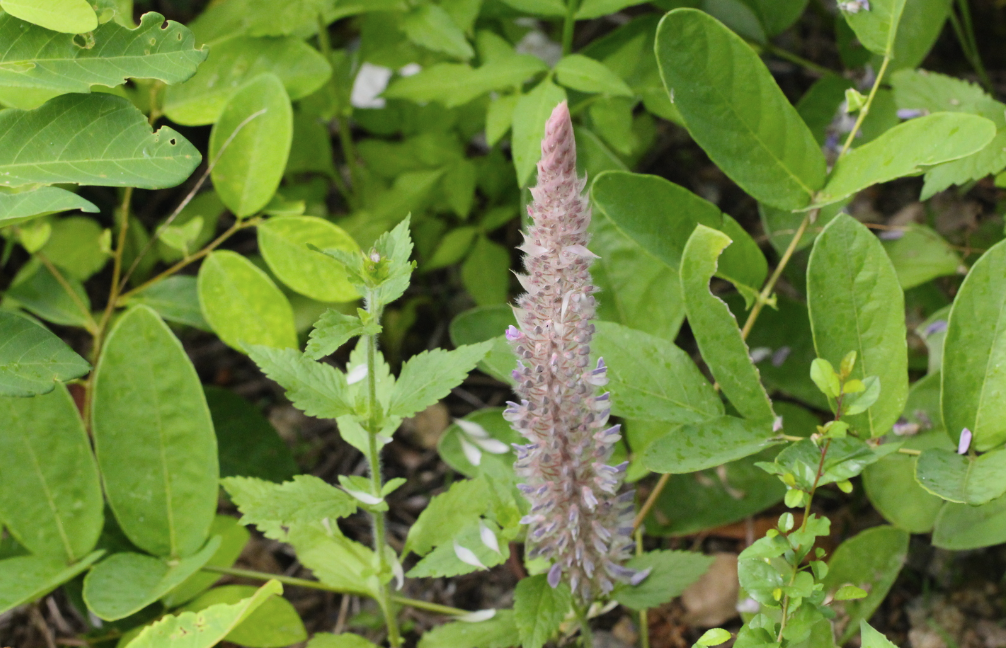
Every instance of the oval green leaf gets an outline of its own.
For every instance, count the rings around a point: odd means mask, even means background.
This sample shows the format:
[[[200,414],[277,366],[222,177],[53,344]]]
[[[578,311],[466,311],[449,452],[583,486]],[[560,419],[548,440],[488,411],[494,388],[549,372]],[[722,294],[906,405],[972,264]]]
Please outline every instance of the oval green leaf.
[[[359,246],[352,237],[339,227],[324,219],[312,216],[285,216],[268,220],[257,226],[259,248],[269,267],[279,280],[295,291],[322,302],[341,302],[354,301],[360,298],[358,291],[349,283],[344,266],[331,257],[314,252],[308,247],[309,243],[319,249],[339,249],[351,253],[359,253]]]
[[[35,183],[70,183],[104,186],[129,186],[147,189],[173,187],[186,179],[200,162],[202,156],[189,142],[174,130],[166,126],[152,132],[145,115],[124,98],[103,94],[63,94],[33,110],[8,109],[0,112],[0,185],[16,187]]]
[[[187,556],[202,547],[217,508],[218,472],[216,438],[198,375],[180,342],[151,308],[137,305],[122,316],[110,332],[94,377],[93,432],[98,461],[104,480],[106,496],[123,532],[135,545],[157,556]]]
[[[90,364],[75,352],[59,338],[42,326],[23,316],[13,312],[0,311],[0,395],[22,397],[50,393],[58,383],[82,376],[90,370]]]
[[[958,454],[952,450],[944,448],[932,448],[926,450],[919,456],[916,466],[916,478],[919,484],[929,492],[945,500],[958,503],[963,503],[975,506],[984,504],[1006,493],[1006,481],[1002,477],[1006,470],[1006,449],[999,448],[976,457]]]
[[[226,344],[243,352],[243,343],[278,348],[297,348],[297,340],[292,308],[287,299],[267,274],[241,255],[228,251],[216,251],[209,255],[200,269],[198,280],[199,298],[206,321]]]
[[[961,551],[997,545],[1006,542],[1006,498],[1000,498],[981,506],[974,506],[946,502],[936,519],[932,539],[933,545],[940,548]]]
[[[879,377],[881,393],[877,402],[867,412],[844,418],[850,425],[869,437],[878,437],[886,433],[902,413],[908,395],[907,348],[903,293],[892,265],[880,242],[866,227],[847,215],[839,215],[818,236],[811,254],[807,274],[808,306],[815,347],[818,355],[838,367],[846,353],[856,350],[857,358],[851,378]]]
[[[40,599],[58,586],[72,579],[87,569],[105,553],[99,550],[91,553],[78,563],[68,566],[63,561],[33,556],[20,556],[0,561],[0,573],[4,573],[4,579],[0,589],[0,615],[17,606]]]
[[[0,397],[0,417],[4,422],[0,429],[0,516],[10,533],[35,556],[73,562],[80,559],[94,548],[103,525],[103,502],[97,467],[84,426],[73,399],[62,385],[48,394],[30,398]]]
[[[754,422],[730,416],[723,416],[700,423],[685,425],[651,444],[645,451],[643,462],[646,467],[654,472],[679,474],[688,473],[715,467],[755,454],[781,441],[775,438],[770,422]]]
[[[694,9],[676,9],[661,19],[656,38],[656,53],[662,79],[694,139],[726,174],[758,201],[783,209],[799,209],[809,204],[813,195],[825,182],[825,158],[806,125],[784,95],[761,60],[746,42],[708,14]]]
[[[632,97],[633,92],[623,80],[609,68],[602,63],[586,56],[578,54],[571,54],[562,58],[556,65],[554,69],[558,82],[564,86],[581,92],[592,93],[601,93],[609,95]]]
[[[210,159],[215,161],[211,175],[216,192],[227,207],[239,218],[254,214],[267,205],[274,195],[282,177],[292,142],[293,124],[292,109],[289,97],[279,77],[267,72],[250,81],[231,96],[212,131],[210,139]]]
[[[87,0],[1,0],[0,6],[4,11],[20,19],[53,31],[72,34],[80,34],[91,31],[98,27],[98,19],[94,9]]]
[[[299,614],[292,604],[282,597],[269,597],[265,602],[250,613],[226,635],[225,640],[249,648],[280,648],[306,640],[307,633]],[[182,608],[179,612],[199,612],[218,605],[233,605],[253,596],[257,590],[254,586],[238,585],[228,585],[209,590]]]
[[[952,307],[943,348],[942,411],[947,431],[956,443],[964,427],[972,431],[975,450],[983,451],[1002,445],[1006,440],[1006,316],[1006,241],[990,248],[974,265],[962,284]]]
[[[100,209],[92,203],[67,190],[55,187],[41,187],[36,189],[19,193],[0,193],[0,226],[13,225],[32,217],[57,212],[76,210],[93,213],[97,213]]]

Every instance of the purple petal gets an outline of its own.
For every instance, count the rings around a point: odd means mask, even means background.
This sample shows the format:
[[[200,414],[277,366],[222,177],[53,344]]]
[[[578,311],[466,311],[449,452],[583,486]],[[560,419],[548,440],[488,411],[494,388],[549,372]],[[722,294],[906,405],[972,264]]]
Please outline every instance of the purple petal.
[[[923,109],[918,109],[904,108],[897,110],[897,115],[899,119],[906,120],[917,118],[927,114],[927,111]]]
[[[783,365],[790,354],[792,350],[790,346],[784,346],[777,349],[772,355],[771,360],[773,367],[779,367]]]
[[[547,581],[549,585],[553,588],[557,587],[560,581],[562,573],[562,569],[559,563],[555,563],[550,569],[547,576]]]
[[[925,328],[924,333],[926,337],[928,337],[940,332],[947,330],[948,321],[940,319],[933,322]]]
[[[896,229],[892,230],[887,230],[883,231],[878,235],[881,240],[889,241],[898,240],[902,238],[905,233],[903,229]]]
[[[511,324],[507,329],[506,334],[506,339],[510,341],[515,341],[521,338],[523,334],[522,335],[521,331]]]
[[[972,438],[972,432],[968,428],[964,428],[961,433],[957,451],[958,455],[963,455],[967,453],[971,444]]]

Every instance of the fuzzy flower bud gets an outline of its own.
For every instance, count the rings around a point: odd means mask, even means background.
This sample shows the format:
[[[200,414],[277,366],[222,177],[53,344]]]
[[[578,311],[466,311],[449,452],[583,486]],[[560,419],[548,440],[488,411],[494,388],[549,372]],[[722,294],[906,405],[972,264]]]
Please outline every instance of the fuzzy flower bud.
[[[521,521],[528,525],[529,556],[553,559],[547,582],[554,587],[564,579],[583,601],[611,591],[615,581],[637,582],[646,575],[622,566],[632,548],[633,493],[617,494],[625,472],[625,464],[613,467],[606,464],[619,437],[619,426],[608,426],[608,395],[598,391],[607,381],[603,359],[592,367],[589,361],[590,343],[594,332],[595,298],[589,268],[596,256],[587,248],[591,206],[583,193],[586,180],[577,177],[575,142],[567,104],[556,106],[545,127],[537,187],[530,189],[534,200],[528,209],[533,221],[520,248],[525,254],[525,274],[518,277],[528,293],[521,296],[514,311],[520,328],[510,327],[506,335],[519,360],[513,374],[520,403],[511,403],[503,415],[529,443],[517,447],[516,471],[522,482],[519,487],[531,504],[531,512]]]

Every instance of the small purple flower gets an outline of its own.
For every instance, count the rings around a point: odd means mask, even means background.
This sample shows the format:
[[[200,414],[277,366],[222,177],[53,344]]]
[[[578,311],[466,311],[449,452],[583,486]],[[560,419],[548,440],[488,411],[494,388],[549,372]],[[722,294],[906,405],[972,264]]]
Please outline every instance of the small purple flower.
[[[792,351],[791,347],[787,346],[782,346],[773,353],[771,360],[773,366],[778,368],[782,366]]]
[[[927,338],[935,334],[945,331],[947,329],[948,321],[939,318],[927,326],[924,331],[924,334]]]
[[[890,241],[898,240],[904,237],[905,231],[902,229],[893,229],[889,230],[885,230],[880,232],[878,236],[881,240]]]
[[[963,428],[961,433],[957,451],[958,455],[963,455],[967,453],[970,447],[972,439],[972,432],[967,428]]]
[[[506,339],[512,342],[521,339],[522,335],[521,331],[511,324],[507,329],[506,334]]]
[[[904,108],[897,110],[897,118],[904,120],[908,120],[920,117],[928,114],[928,111],[924,109],[918,109]]]

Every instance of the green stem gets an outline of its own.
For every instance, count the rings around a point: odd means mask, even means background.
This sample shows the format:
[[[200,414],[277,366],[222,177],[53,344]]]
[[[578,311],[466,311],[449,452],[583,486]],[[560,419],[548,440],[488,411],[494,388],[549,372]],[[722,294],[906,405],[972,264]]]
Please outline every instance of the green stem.
[[[576,14],[579,7],[579,0],[567,0],[567,10],[563,26],[562,41],[562,51],[564,56],[572,53],[572,49]]]
[[[844,145],[839,154],[839,159],[848,151],[862,124],[868,114],[872,104],[891,59],[888,53],[884,58],[880,69],[864,105],[859,112],[857,119]]]
[[[648,610],[646,608],[639,610],[640,645],[640,648],[650,648],[648,617]],[[643,530],[639,528],[636,532],[636,555],[639,556],[644,553],[643,540]]]
[[[283,584],[288,585],[344,594],[351,594],[346,590],[326,585],[321,582],[252,570],[206,565],[200,569],[207,572],[216,573],[262,581],[275,580]],[[401,596],[391,595],[391,600],[395,603],[414,608],[451,616],[460,616],[471,614],[470,611],[411,598]]]
[[[580,644],[581,648],[593,648],[593,637],[587,616],[587,610],[578,603],[574,603],[574,610],[580,626]]]
[[[746,41],[757,51],[767,53],[800,66],[813,73],[823,76],[836,74],[836,72],[802,57],[794,53],[779,47],[770,42],[764,43],[758,43],[754,41]]]

